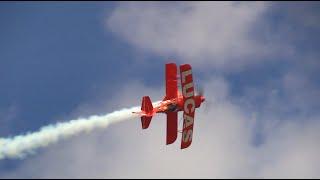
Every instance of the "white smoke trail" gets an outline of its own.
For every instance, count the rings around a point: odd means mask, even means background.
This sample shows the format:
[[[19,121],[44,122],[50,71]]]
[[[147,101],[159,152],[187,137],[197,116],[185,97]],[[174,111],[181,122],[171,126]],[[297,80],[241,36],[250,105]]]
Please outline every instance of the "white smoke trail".
[[[82,118],[61,123],[58,123],[54,125],[49,125],[42,128],[37,132],[29,133],[22,135],[17,136],[10,138],[0,138],[0,159],[9,158],[22,158],[29,154],[34,153],[34,150],[38,148],[45,147],[60,140],[60,139],[64,139],[83,132],[90,132],[95,129],[100,128],[106,128],[111,124],[119,122],[133,118],[139,116],[131,112],[135,111],[139,111],[141,107],[134,107],[132,108],[119,110],[105,115],[97,116],[99,115],[94,115],[87,118]]]

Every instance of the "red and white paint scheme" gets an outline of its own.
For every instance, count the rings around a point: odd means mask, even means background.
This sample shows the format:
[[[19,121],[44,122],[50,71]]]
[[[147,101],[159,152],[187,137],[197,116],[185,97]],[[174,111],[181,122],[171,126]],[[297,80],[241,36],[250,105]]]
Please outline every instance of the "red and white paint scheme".
[[[194,123],[195,109],[200,107],[201,103],[205,101],[203,94],[195,95],[195,91],[192,74],[192,67],[188,64],[180,65],[181,91],[183,93],[179,93],[178,86],[177,67],[175,63],[165,64],[166,76],[166,95],[162,101],[153,107],[151,100],[149,96],[144,96],[142,100],[141,112],[132,112],[141,115],[142,128],[146,130],[149,126],[152,118],[156,113],[166,113],[167,117],[167,128],[166,145],[171,144],[175,142],[177,138],[178,132],[178,112],[183,110],[183,123],[182,134],[181,149],[184,149],[190,146],[192,142],[193,131]]]

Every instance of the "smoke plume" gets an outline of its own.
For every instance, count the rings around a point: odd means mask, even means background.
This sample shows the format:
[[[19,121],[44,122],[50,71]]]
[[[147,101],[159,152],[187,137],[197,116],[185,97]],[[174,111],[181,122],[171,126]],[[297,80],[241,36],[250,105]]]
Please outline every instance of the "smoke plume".
[[[51,125],[46,126],[41,128],[39,131],[35,132],[8,138],[0,138],[0,159],[11,158],[24,158],[26,155],[31,154],[38,148],[45,147],[58,141],[62,139],[68,138],[77,134],[85,132],[87,133],[99,128],[106,128],[111,124],[131,119],[139,115],[132,114],[133,111],[139,111],[140,107],[133,107],[116,111],[103,115],[94,115],[87,118],[81,118]]]

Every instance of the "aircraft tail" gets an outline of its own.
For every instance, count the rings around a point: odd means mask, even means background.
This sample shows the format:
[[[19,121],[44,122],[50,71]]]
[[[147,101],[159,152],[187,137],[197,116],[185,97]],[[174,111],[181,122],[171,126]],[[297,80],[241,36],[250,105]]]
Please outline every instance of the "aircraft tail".
[[[150,125],[153,114],[153,106],[151,100],[149,96],[144,96],[142,100],[142,102],[141,109],[144,114],[145,115],[141,116],[142,129],[147,129],[149,126]]]

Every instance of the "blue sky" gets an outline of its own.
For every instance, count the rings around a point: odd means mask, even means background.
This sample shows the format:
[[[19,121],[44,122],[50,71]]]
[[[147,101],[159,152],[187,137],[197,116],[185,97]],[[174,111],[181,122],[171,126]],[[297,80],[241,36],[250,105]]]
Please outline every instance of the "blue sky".
[[[177,3],[75,2],[51,2],[45,3],[27,2],[5,2],[0,5],[0,137],[6,137],[38,130],[40,127],[79,116],[85,116],[96,113],[107,113],[122,107],[130,107],[140,104],[140,97],[146,93],[154,93],[150,96],[154,101],[163,96],[164,70],[164,63],[171,59],[179,63],[189,63],[193,66],[196,83],[205,87],[208,103],[206,111],[199,115],[202,121],[197,129],[206,133],[196,134],[198,142],[193,146],[207,147],[210,161],[196,156],[200,148],[191,149],[172,163],[177,165],[184,157],[193,156],[190,160],[194,164],[199,163],[206,166],[202,172],[194,170],[189,172],[195,177],[200,174],[204,177],[319,177],[320,175],[315,169],[319,169],[319,154],[320,144],[314,141],[319,137],[320,79],[317,75],[320,67],[319,58],[319,3],[222,3]],[[127,177],[120,173],[123,164],[133,164],[137,159],[132,158],[136,152],[140,153],[145,152],[151,155],[140,155],[138,160],[146,162],[127,172],[129,177],[184,177],[179,168],[173,171],[158,165],[145,174],[142,170],[152,164],[162,164],[156,157],[175,157],[176,153],[181,153],[173,148],[163,151],[162,133],[159,122],[155,122],[154,127],[148,134],[138,135],[140,121],[136,121],[111,127],[105,131],[73,138],[41,150],[36,154],[21,160],[0,160],[0,177]],[[232,160],[220,159],[229,163],[217,167],[220,161],[217,157],[223,156],[224,148],[217,152],[214,149],[215,142],[200,140],[204,134],[208,137],[229,135],[228,132],[244,142],[249,141],[248,146],[242,145],[234,147],[240,152],[230,152],[230,157],[243,156],[245,160],[237,159],[236,167],[244,171],[234,169]],[[293,158],[277,158],[282,155],[291,152],[295,155],[301,152],[311,152],[297,161]],[[59,169],[58,157],[69,157],[71,168]],[[218,135],[211,132],[206,127],[214,126],[222,123],[226,131]],[[232,140],[222,138],[220,146],[228,149],[234,146]],[[88,151],[99,155],[87,155],[85,159],[80,149],[87,144],[91,145]],[[139,146],[129,151],[124,149],[132,148],[130,140],[126,140],[122,136],[132,136]],[[100,155],[109,160],[118,163],[113,167],[112,162],[99,162]],[[306,145],[307,150],[298,148],[300,142],[313,142]],[[295,164],[290,168],[300,172],[296,174],[285,168],[287,164]],[[257,154],[254,159],[246,158],[249,151]],[[93,175],[85,171],[88,159]],[[157,172],[156,167],[163,168],[164,175]],[[255,124],[246,121],[254,116]],[[301,162],[308,164],[305,169],[301,168]],[[43,163],[50,163],[47,169],[43,167]],[[101,139],[107,141],[100,148]],[[297,139],[296,143],[290,141],[291,137]],[[214,120],[217,113],[220,119]],[[73,154],[75,148],[78,153]],[[251,161],[259,165],[254,166]],[[279,143],[284,145],[278,148]],[[98,170],[93,170],[96,165]]]

